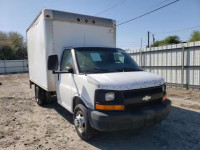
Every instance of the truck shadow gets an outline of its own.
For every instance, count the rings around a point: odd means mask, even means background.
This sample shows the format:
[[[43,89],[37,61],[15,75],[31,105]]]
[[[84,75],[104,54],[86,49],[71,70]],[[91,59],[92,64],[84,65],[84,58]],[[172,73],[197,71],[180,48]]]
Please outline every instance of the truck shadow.
[[[56,102],[55,101],[55,100],[49,104],[43,106],[44,108],[55,109],[56,113],[57,112],[71,124],[73,124],[73,115],[63,107]]]
[[[173,106],[170,114],[162,123],[149,127],[138,130],[137,131],[133,130],[114,132],[99,132],[94,138],[86,142],[99,149],[108,150],[113,149],[117,150],[126,149],[132,149],[136,150],[147,149],[153,150],[168,149],[175,149],[179,150],[186,149],[199,149],[200,141],[200,113],[188,110]],[[72,124],[73,124],[73,115],[57,103],[53,103],[45,106],[47,108],[55,109],[58,113]]]

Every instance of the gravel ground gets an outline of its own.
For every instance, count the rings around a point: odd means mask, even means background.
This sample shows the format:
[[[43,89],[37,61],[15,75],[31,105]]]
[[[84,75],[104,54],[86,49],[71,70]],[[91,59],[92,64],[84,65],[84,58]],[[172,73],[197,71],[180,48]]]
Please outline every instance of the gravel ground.
[[[160,124],[137,131],[129,131],[105,133],[99,133],[95,138],[88,142],[80,140],[75,131],[72,120],[72,115],[62,107],[55,103],[49,104],[43,107],[38,107],[34,100],[34,90],[29,88],[28,74],[17,74],[13,75],[0,75],[0,149],[53,149],[86,149],[88,150],[93,149],[132,149],[136,150],[140,149],[145,150],[145,149],[156,150],[165,149],[169,150],[174,149],[179,150],[190,149],[199,150],[200,148],[200,90],[186,90],[171,88],[168,89],[168,94],[173,104],[171,112],[167,119]]]

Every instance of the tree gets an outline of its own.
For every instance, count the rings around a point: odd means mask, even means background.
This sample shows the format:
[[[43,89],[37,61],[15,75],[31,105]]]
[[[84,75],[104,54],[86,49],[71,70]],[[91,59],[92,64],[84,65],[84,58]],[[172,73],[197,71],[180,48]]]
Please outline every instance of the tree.
[[[15,52],[19,50],[23,47],[23,36],[16,32],[9,32],[8,35],[8,41],[7,39],[8,44]]]
[[[189,41],[189,42],[200,41],[200,32],[196,30],[197,31],[193,31],[193,33],[192,33],[190,38]]]
[[[0,47],[0,60],[8,60],[15,59],[15,57],[13,52],[10,46],[5,44],[1,44]]]
[[[7,35],[4,33],[0,31],[0,42],[5,42],[7,38]]]
[[[16,32],[10,32],[8,33],[0,32],[0,59],[25,59],[27,57],[27,53],[26,42],[24,42],[24,39],[22,35]]]
[[[27,59],[27,46],[25,41],[22,46],[19,50],[17,50],[15,54],[16,54],[16,59]]]
[[[170,36],[166,37],[164,40],[158,41],[157,41],[153,44],[150,46],[153,47],[160,46],[172,44],[177,44],[181,42],[179,37],[177,36]]]

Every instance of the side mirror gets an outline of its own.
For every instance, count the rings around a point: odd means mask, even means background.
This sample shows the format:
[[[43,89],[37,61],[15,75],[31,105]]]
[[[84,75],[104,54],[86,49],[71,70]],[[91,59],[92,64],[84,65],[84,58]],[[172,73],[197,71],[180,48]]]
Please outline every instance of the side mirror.
[[[56,55],[50,55],[48,58],[48,70],[52,70],[53,71],[58,70],[58,56]]]

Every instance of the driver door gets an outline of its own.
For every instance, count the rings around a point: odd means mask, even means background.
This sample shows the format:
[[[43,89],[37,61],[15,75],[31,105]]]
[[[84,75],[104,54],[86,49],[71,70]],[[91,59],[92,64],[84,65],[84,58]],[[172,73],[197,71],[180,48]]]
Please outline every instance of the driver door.
[[[69,111],[71,111],[72,101],[72,89],[73,83],[72,85],[73,78],[73,74],[71,73],[60,73],[62,74],[58,74],[57,83],[57,91],[58,103],[62,105],[64,107]],[[65,49],[63,53],[60,65],[60,71],[63,72],[67,72],[68,70],[68,68],[72,68],[73,66],[73,60],[72,56],[71,49]]]

